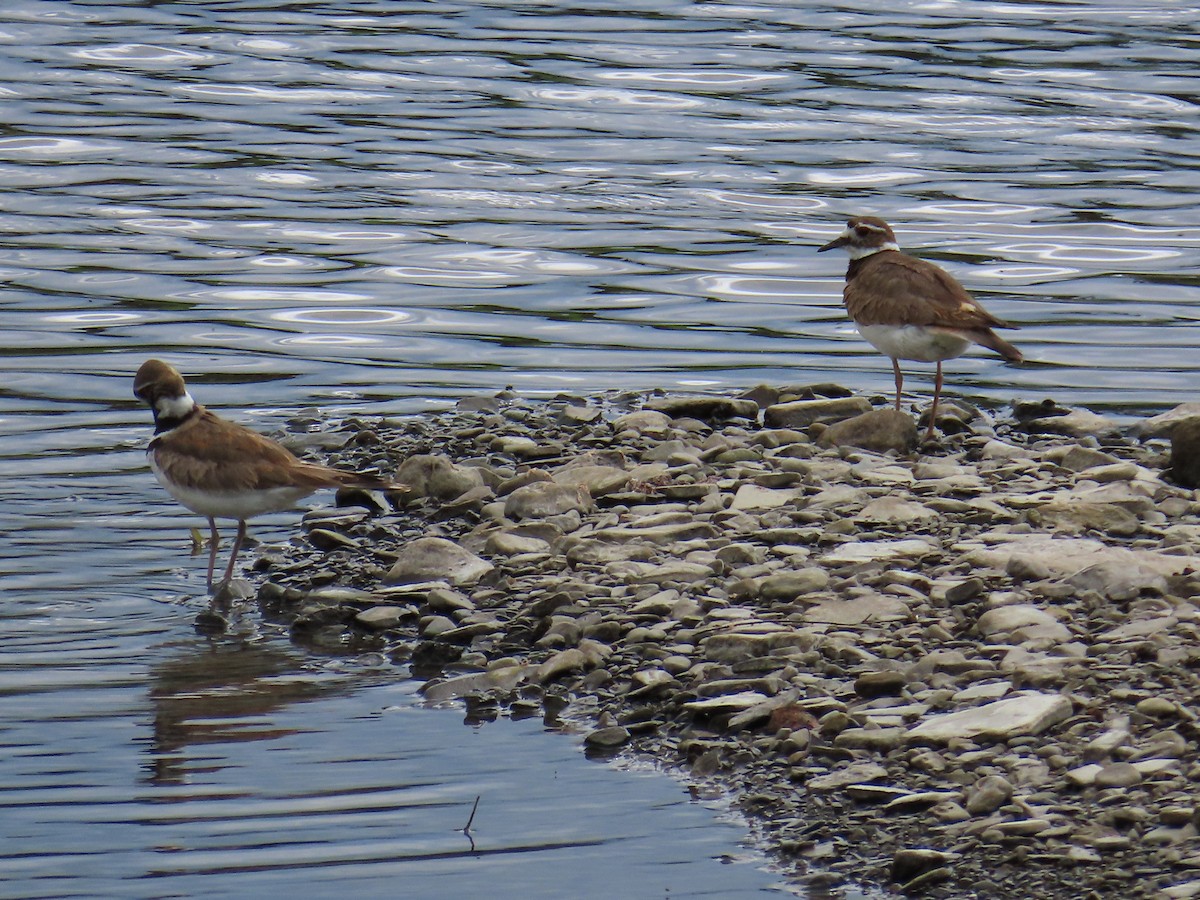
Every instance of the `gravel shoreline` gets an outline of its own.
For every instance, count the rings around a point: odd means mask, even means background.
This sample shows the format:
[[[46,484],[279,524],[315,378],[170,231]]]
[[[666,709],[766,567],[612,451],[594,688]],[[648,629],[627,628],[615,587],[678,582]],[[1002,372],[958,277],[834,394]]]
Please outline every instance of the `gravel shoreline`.
[[[941,442],[912,451],[915,423],[830,384],[780,389],[761,386],[739,398],[623,394],[530,401],[509,394],[466,400],[452,414],[382,422],[348,420],[337,433],[291,436],[302,446],[342,445],[328,461],[347,468],[376,468],[413,487],[406,497],[339,491],[338,506],[307,513],[303,535],[287,546],[260,547],[254,580],[264,613],[289,625],[295,641],[329,653],[385,652],[423,679],[429,702],[463,701],[472,717],[542,715],[549,721],[587,722],[588,753],[641,755],[677,770],[698,791],[724,790],[750,819],[757,841],[787,875],[816,896],[837,896],[841,886],[873,885],[883,892],[943,898],[1200,897],[1200,724],[1200,492],[1170,482],[1166,414],[1126,430],[1088,411],[1020,404],[1004,418],[949,401],[940,412]]]

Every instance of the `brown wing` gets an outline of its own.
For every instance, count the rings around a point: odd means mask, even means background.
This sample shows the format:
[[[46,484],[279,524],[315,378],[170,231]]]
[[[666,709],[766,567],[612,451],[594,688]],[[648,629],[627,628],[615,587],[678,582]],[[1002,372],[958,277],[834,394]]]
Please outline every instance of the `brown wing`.
[[[347,486],[379,486],[381,480],[302,461],[281,445],[247,428],[222,419],[202,407],[180,427],[159,437],[151,445],[157,463],[171,480],[187,489],[233,491],[292,487],[313,490],[324,487]]]
[[[1006,323],[990,314],[968,294],[954,278],[936,265],[895,251],[882,251],[852,263],[844,293],[844,302],[852,318],[859,324],[868,325],[880,324],[891,325],[909,324],[939,326],[968,330],[1006,327]]]

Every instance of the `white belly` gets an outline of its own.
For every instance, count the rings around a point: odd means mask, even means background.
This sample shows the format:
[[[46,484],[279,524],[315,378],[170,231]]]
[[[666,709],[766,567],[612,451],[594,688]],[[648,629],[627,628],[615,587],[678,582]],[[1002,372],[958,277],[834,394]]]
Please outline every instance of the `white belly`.
[[[857,325],[861,335],[879,351],[891,358],[930,362],[934,362],[958,357],[964,353],[971,343],[968,339],[938,330],[912,325],[876,325]]]
[[[155,463],[153,452],[148,457],[151,468],[157,479],[173,498],[191,511],[207,517],[244,520],[257,515],[291,509],[302,499],[312,493],[311,489],[291,487],[280,487],[263,490],[225,492],[192,490],[178,485],[169,480]]]

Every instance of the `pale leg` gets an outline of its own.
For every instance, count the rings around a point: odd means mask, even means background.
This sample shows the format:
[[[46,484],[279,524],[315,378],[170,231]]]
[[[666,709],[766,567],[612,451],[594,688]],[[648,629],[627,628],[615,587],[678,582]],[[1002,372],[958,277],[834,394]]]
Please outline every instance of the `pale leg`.
[[[215,518],[209,517],[208,522],[210,526],[210,549],[208,562],[207,579],[207,587],[211,592],[215,562],[219,538]]]
[[[236,537],[232,548],[230,560],[224,576],[223,583],[227,583],[231,580],[237,556],[246,534],[247,525],[245,520],[239,520]]]
[[[901,396],[903,381],[903,376],[898,359],[893,358],[892,363],[894,372],[896,391],[895,404],[895,408],[898,412],[901,408]]]
[[[935,389],[930,414],[928,429],[926,435],[926,440],[931,440],[934,435],[934,430],[941,389],[943,385],[943,377],[942,362],[938,360],[937,364],[935,380]]]

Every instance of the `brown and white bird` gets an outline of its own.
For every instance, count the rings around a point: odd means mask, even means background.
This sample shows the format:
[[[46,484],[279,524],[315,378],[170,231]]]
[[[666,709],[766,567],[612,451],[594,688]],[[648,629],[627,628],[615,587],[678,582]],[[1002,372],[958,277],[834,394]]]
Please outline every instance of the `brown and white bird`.
[[[211,591],[218,538],[215,518],[235,519],[239,526],[223,581],[228,583],[246,533],[246,520],[252,516],[289,509],[302,499],[320,488],[354,487],[395,491],[404,487],[377,476],[343,471],[301,460],[279,444],[247,428],[224,419],[195,402],[187,390],[184,380],[172,366],[153,358],[143,363],[135,376],[133,394],[147,403],[153,411],[156,435],[148,445],[147,456],[154,475],[172,497],[188,509],[207,518],[211,536],[207,581]]]
[[[935,386],[926,439],[932,438],[943,380],[942,361],[962,355],[973,342],[995,351],[1011,362],[1022,362],[1023,354],[992,331],[997,327],[1014,327],[987,312],[950,274],[932,263],[900,253],[892,228],[880,218],[864,216],[850,219],[841,235],[818,249],[818,253],[844,247],[850,255],[843,301],[861,336],[892,360],[896,389],[895,407],[899,411],[903,379],[899,359],[937,363]]]

